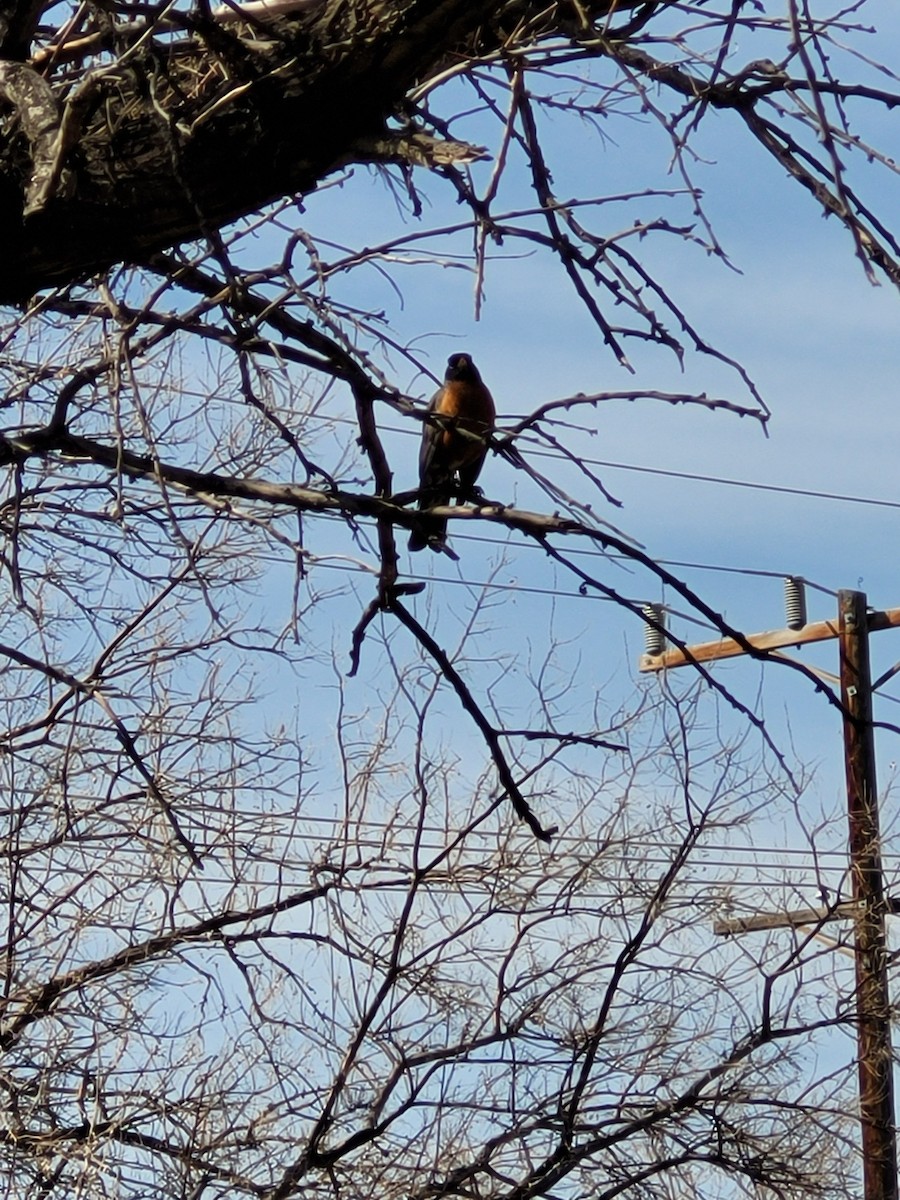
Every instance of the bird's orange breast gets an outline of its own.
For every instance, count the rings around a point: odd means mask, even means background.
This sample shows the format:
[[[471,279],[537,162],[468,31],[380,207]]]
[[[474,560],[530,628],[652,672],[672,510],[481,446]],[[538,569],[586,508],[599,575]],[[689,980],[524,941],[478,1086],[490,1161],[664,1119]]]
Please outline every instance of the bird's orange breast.
[[[487,388],[482,385],[463,381],[453,380],[444,384],[434,404],[434,413],[454,419],[454,427],[442,430],[439,436],[440,443],[448,453],[452,453],[456,467],[473,460],[484,453],[485,445],[471,439],[458,436],[456,430],[461,429],[476,435],[483,435],[491,429],[496,415],[493,400]]]

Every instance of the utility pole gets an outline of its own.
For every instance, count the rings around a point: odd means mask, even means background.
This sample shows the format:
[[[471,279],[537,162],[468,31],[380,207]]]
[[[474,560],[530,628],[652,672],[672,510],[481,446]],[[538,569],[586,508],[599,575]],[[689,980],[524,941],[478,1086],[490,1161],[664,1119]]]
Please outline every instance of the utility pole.
[[[848,804],[850,857],[855,917],[855,950],[859,1062],[859,1088],[865,1200],[897,1200],[898,1192],[889,993],[887,975],[886,908],[883,885],[872,717],[872,694],[865,594],[844,589],[839,595],[840,672]]]
[[[853,901],[833,908],[717,923],[716,932],[731,933],[753,928],[816,923],[825,919],[854,919],[859,1097],[863,1168],[864,1200],[898,1200],[898,1173],[887,960],[886,915],[897,907],[884,896],[872,719],[872,688],[869,653],[869,631],[900,625],[900,609],[869,614],[864,593],[845,589],[838,593],[838,619],[793,630],[782,630],[749,636],[745,641],[756,648],[767,650],[837,637],[840,651],[840,681],[848,807],[849,843]],[[641,656],[640,671],[655,671],[746,653],[746,649],[731,639]]]

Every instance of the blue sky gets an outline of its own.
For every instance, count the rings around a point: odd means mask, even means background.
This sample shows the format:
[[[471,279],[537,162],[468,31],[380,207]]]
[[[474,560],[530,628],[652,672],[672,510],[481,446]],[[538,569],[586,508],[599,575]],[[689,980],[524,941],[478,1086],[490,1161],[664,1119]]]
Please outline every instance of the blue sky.
[[[584,457],[615,465],[595,468],[624,507],[595,510],[640,541],[657,558],[733,569],[800,574],[828,589],[862,587],[874,607],[900,606],[900,575],[894,557],[900,509],[673,478],[653,471],[681,472],[899,503],[895,451],[900,439],[900,300],[888,283],[873,288],[854,255],[851,237],[762,151],[733,113],[707,113],[696,144],[703,160],[692,168],[708,215],[733,267],[672,236],[656,235],[633,245],[705,338],[746,366],[772,412],[768,438],[752,420],[653,402],[611,402],[588,414],[596,433],[568,439]],[[396,339],[425,352],[433,373],[439,377],[448,353],[471,351],[504,414],[521,413],[573,393],[635,388],[705,392],[745,404],[749,398],[735,372],[702,355],[688,354],[683,372],[670,352],[629,345],[634,375],[618,365],[573,295],[557,262],[508,241],[489,264],[481,320],[474,320],[472,275],[461,268],[415,266],[394,272],[403,299],[371,268],[336,283],[339,296],[385,311]],[[546,628],[554,616],[581,641],[598,679],[613,680],[624,696],[634,683],[642,632],[635,620],[611,605],[576,596],[576,586],[546,565],[535,551],[508,551],[497,579],[513,587],[557,588],[570,598],[497,593],[511,619],[510,646],[523,628]],[[543,124],[558,196],[609,195],[632,189],[678,187],[666,137],[647,119],[611,117],[601,138],[561,116]],[[766,714],[775,735],[819,767],[816,803],[841,805],[844,786],[837,715],[803,682],[777,667],[737,661],[719,669],[727,684]],[[379,173],[358,167],[349,182],[305,200],[304,226],[317,238],[358,246],[463,219],[449,189],[416,173],[426,207],[422,222],[402,214]],[[750,633],[783,625],[781,579],[683,568],[684,577],[727,619]],[[421,554],[400,568],[446,580],[482,580],[502,551],[469,540],[459,531],[460,565]],[[637,217],[664,216],[677,225],[693,220],[688,200],[659,198],[602,207],[593,226],[606,234],[627,228]],[[900,68],[900,17],[893,5],[868,5],[858,21],[879,25],[878,37],[858,39],[866,53]],[[852,178],[888,222],[898,210],[898,176],[861,163]],[[481,480],[490,498],[542,507],[507,464],[492,459]],[[900,121],[892,114],[856,106],[861,132],[888,154],[900,159]],[[687,605],[646,577],[611,567],[602,577],[627,595]],[[390,438],[398,488],[415,486],[415,434]],[[531,203],[521,171],[514,165],[495,211]],[[900,657],[900,638],[885,632],[872,639],[876,673]],[[393,378],[424,401],[434,385],[394,357]],[[497,130],[474,117],[454,127],[454,133],[493,146]],[[835,670],[836,643],[802,650],[802,660]],[[834,597],[813,590],[808,597],[810,620],[834,615]],[[428,594],[434,619],[453,594],[450,583],[434,583]],[[467,235],[430,244],[435,252],[466,254],[472,242]],[[897,748],[883,736],[881,782],[886,785]],[[675,630],[692,641],[711,635],[674,617]],[[884,78],[861,64],[848,74],[884,84]],[[896,705],[882,701],[877,715],[894,721]],[[740,58],[760,57],[766,49],[752,41]],[[484,183],[492,167],[490,161],[475,168]]]

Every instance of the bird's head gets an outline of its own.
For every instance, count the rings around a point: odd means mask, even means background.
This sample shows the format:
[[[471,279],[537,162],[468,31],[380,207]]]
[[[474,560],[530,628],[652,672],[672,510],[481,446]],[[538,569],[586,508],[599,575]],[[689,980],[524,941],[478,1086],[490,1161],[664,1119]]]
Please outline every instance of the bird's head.
[[[449,382],[454,380],[471,382],[480,381],[480,375],[470,356],[464,353],[450,355],[444,379]]]

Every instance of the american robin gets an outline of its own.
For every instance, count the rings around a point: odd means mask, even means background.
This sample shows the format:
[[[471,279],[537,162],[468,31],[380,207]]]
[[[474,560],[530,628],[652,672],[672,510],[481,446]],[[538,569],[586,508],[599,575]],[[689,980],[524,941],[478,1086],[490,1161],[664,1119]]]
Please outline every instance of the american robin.
[[[428,412],[438,419],[424,423],[419,460],[420,493],[418,503],[420,509],[449,504],[453,495],[462,502],[471,494],[487,453],[487,436],[492,429],[496,414],[493,400],[470,356],[462,353],[450,356],[443,383],[432,399]],[[445,550],[447,519],[431,519],[411,532],[408,549],[416,552],[428,545],[433,551]]]

